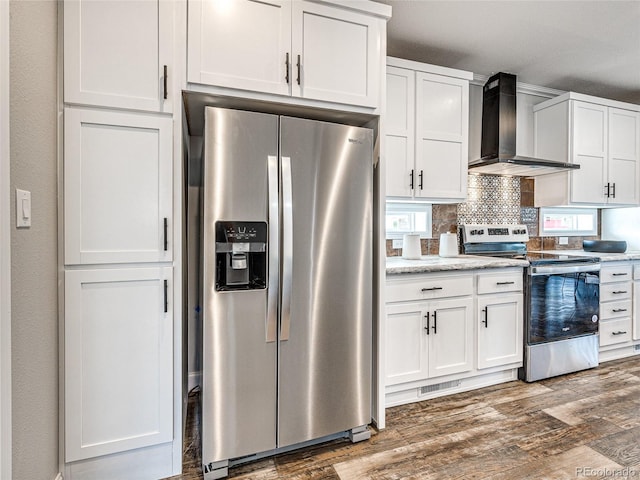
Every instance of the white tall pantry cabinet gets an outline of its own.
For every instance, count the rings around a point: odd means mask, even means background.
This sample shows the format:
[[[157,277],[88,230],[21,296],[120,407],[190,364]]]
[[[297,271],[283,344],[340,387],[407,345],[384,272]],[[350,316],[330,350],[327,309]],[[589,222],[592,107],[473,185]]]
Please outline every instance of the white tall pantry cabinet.
[[[61,355],[63,362],[61,393],[61,462],[65,480],[133,478],[153,480],[179,474],[182,468],[183,376],[182,304],[183,164],[183,140],[193,134],[183,120],[182,91],[205,103],[223,96],[229,106],[249,100],[301,108],[336,112],[335,118],[355,118],[372,123],[381,112],[386,44],[386,24],[392,9],[376,2],[332,0],[239,0],[215,2],[196,0],[64,0],[61,4],[64,76],[60,127],[63,141],[60,180],[62,218],[61,223]],[[384,425],[384,405],[373,405],[380,425]]]
[[[179,207],[175,193],[174,140],[174,105],[177,94],[173,91],[175,2],[161,1],[118,2],[71,0],[63,3],[64,81],[63,212],[64,313],[62,347],[64,362],[64,384],[61,414],[64,443],[64,479],[123,478],[161,478],[181,472],[181,403],[174,399],[180,369],[173,351],[180,343],[175,314],[180,302],[173,269],[178,268],[175,213]]]

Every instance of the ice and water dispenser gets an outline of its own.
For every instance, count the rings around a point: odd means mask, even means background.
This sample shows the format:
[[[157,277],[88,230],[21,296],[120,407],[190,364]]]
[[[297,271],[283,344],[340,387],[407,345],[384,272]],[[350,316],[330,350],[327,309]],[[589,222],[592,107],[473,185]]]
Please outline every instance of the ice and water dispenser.
[[[216,291],[262,289],[266,288],[267,268],[267,222],[260,222],[217,221],[215,226],[216,250]]]

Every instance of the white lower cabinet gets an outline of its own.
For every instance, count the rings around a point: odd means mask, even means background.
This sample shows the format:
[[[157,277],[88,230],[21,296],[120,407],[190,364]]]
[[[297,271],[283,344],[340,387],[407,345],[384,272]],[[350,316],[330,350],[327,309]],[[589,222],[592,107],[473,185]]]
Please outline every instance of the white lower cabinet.
[[[414,275],[398,275],[387,279],[387,300],[385,338],[385,379],[387,406],[421,400],[426,395],[441,395],[445,388],[460,391],[516,379],[516,368],[522,366],[523,352],[523,298],[522,294],[523,276],[520,268],[486,273],[441,273]]]
[[[173,340],[172,267],[139,267],[69,270],[65,272],[65,451],[65,463],[69,463],[89,458],[173,442]]]
[[[632,312],[633,266],[629,261],[602,266],[600,276],[600,313],[599,336],[601,359],[603,351],[611,350],[630,345],[632,338]],[[608,360],[614,358],[611,353],[604,357]]]
[[[523,298],[521,293],[501,295],[489,295],[478,299],[478,369],[493,367],[521,362],[523,358]]]
[[[633,288],[633,340],[640,340],[640,264],[635,264],[633,272],[634,283]]]
[[[477,336],[478,358],[477,369],[483,369],[513,364],[522,365],[523,357],[523,279],[522,270],[517,271],[479,274],[477,288],[477,323],[478,331]]]
[[[467,298],[424,303],[412,303],[408,305],[392,305],[387,308],[387,323],[386,336],[387,354],[386,371],[387,385],[403,383],[438,376],[467,371],[472,368],[472,300]]]

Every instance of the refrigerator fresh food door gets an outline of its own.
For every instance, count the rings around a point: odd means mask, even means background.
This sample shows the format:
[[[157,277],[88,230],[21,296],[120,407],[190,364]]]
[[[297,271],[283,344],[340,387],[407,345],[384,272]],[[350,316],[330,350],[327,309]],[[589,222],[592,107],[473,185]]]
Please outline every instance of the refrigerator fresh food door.
[[[203,223],[203,372],[202,395],[202,459],[204,464],[269,450],[275,448],[276,430],[276,359],[277,349],[275,339],[276,321],[278,248],[277,244],[278,116],[207,107],[205,112]],[[267,289],[231,291],[216,291],[215,225],[217,221],[240,222],[269,222],[269,265],[275,258],[276,269],[270,269]]]
[[[372,130],[287,117],[281,117],[282,271],[278,403],[278,447],[287,446],[370,423],[372,298]]]

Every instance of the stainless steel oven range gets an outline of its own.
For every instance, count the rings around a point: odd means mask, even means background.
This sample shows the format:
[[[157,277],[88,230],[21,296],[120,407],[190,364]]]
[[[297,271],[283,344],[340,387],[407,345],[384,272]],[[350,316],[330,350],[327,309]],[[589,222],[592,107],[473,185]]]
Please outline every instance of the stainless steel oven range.
[[[462,225],[460,229],[462,253],[466,254],[527,259],[529,264],[524,273],[525,297],[524,307],[525,329],[524,347],[525,354],[524,365],[519,372],[519,377],[529,382],[598,366],[599,285],[600,258],[564,255],[560,252],[554,253],[528,252],[525,244],[529,240],[526,225]]]

